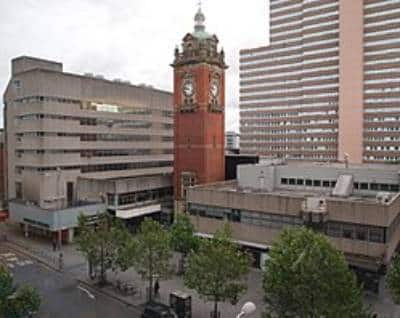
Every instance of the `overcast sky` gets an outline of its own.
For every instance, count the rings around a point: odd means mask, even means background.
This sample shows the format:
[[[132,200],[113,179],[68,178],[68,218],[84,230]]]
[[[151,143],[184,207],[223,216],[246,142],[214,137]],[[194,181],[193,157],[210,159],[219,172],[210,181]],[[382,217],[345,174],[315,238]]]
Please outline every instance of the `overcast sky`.
[[[173,50],[187,32],[191,32],[194,24],[193,19],[199,0],[9,0],[0,0],[0,92],[3,93],[10,75],[10,59],[22,55],[29,55],[63,62],[65,71],[75,73],[89,72],[103,75],[109,79],[120,78],[131,81],[133,84],[146,83],[161,89],[172,91],[172,70],[169,64],[173,61]],[[227,97],[226,126],[227,130],[238,130],[239,49],[266,45],[268,40],[268,0],[203,0],[203,10],[206,16],[206,30],[219,36],[220,43],[225,49],[227,63],[230,67],[227,73],[227,82],[226,91]]]

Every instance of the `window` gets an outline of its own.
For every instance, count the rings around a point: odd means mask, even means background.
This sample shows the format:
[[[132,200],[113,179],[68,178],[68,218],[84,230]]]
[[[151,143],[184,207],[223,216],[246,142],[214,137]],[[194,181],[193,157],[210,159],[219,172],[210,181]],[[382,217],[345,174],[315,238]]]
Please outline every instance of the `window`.
[[[363,190],[368,190],[368,183],[361,183],[360,185],[360,189]]]
[[[388,191],[389,189],[389,185],[387,184],[380,184],[380,190],[384,191]]]
[[[384,230],[383,228],[375,227],[370,227],[369,232],[369,241],[372,242],[380,243],[384,243]]]
[[[354,226],[350,225],[346,225],[348,224],[344,225],[343,226],[343,237],[345,238],[352,239],[354,236]]]
[[[289,180],[289,184],[291,185],[295,185],[296,181],[296,179],[292,178],[290,179]]]
[[[378,184],[374,183],[371,183],[370,185],[370,189],[373,190],[378,190]]]
[[[312,180],[308,179],[305,181],[306,185],[307,186],[312,186]]]
[[[327,226],[327,232],[326,230],[327,235],[335,237],[341,237],[342,235],[342,229],[340,224],[339,223],[329,222]]]
[[[324,180],[323,183],[323,187],[330,187],[330,181]]]
[[[187,190],[188,187],[195,185],[195,174],[192,172],[182,172],[181,177],[181,194],[182,198],[186,198]]]
[[[281,178],[281,184],[285,184],[284,185],[288,184],[288,179],[286,178]]]
[[[297,185],[304,185],[304,180],[302,179],[297,179],[297,183],[296,181]]]
[[[363,226],[357,226],[356,229],[356,238],[357,240],[361,240],[366,241],[368,236],[368,228]]]
[[[356,182],[354,183],[353,184],[354,189],[359,189],[359,183]]]
[[[313,186],[318,187],[322,186],[321,185],[321,180],[313,180]]]

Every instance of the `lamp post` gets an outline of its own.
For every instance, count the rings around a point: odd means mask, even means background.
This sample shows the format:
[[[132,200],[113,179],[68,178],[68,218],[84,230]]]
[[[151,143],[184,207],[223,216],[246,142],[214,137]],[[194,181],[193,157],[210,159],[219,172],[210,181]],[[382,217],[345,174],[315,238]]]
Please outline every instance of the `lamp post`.
[[[244,315],[248,315],[252,313],[256,310],[256,305],[252,302],[246,302],[242,307],[241,311],[236,317],[236,318],[240,318],[246,316]]]

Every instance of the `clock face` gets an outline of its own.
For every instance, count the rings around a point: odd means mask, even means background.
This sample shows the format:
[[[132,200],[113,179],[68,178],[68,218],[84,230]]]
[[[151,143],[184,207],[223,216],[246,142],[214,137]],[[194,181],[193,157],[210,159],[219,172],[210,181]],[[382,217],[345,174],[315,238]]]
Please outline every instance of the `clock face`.
[[[217,81],[213,81],[211,84],[210,88],[210,92],[213,97],[216,98],[218,96],[219,92],[219,86]]]
[[[186,80],[183,85],[182,89],[185,96],[190,97],[194,95],[194,85],[192,81],[190,80]]]

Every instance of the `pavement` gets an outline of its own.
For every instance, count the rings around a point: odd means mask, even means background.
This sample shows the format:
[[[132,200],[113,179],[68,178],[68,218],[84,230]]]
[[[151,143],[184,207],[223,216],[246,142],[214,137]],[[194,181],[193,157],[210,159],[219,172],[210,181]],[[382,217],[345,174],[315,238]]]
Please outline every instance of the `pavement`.
[[[131,269],[125,272],[109,273],[108,278],[111,284],[102,288],[98,288],[88,278],[88,272],[87,263],[83,256],[77,251],[74,244],[61,246],[64,257],[64,266],[62,274],[58,272],[58,259],[59,251],[53,252],[50,241],[39,237],[24,238],[18,227],[11,225],[0,225],[0,238],[2,233],[7,234],[8,240],[7,244],[24,255],[28,255],[44,268],[49,269],[50,281],[55,279],[50,272],[57,273],[58,277],[64,277],[69,283],[65,283],[67,287],[74,282],[75,286],[79,285],[94,292],[99,297],[96,303],[105,302],[117,303],[127,308],[135,308],[140,311],[141,306],[146,300],[146,284],[135,271]],[[260,317],[264,307],[262,285],[262,271],[253,268],[248,275],[248,290],[236,305],[225,303],[220,303],[221,318],[236,317],[242,306],[247,300],[256,303],[257,309],[255,313],[246,317],[251,318]],[[186,288],[183,283],[182,277],[174,276],[170,280],[160,281],[160,294],[157,300],[169,305],[169,294],[173,291],[183,291],[192,296],[192,318],[208,318],[214,305],[204,300],[194,291]],[[400,318],[400,306],[394,305],[382,279],[380,295],[366,294],[365,301],[372,306],[375,312],[379,313],[379,318]],[[117,280],[129,283],[135,286],[139,292],[134,295],[128,296],[121,293],[114,285]],[[35,282],[40,288],[44,288],[45,292],[52,290],[38,283],[46,280],[44,275],[41,280]],[[88,302],[87,296],[83,297],[81,292],[78,297],[78,303],[82,303],[79,296]],[[124,317],[113,313],[110,317]],[[101,312],[93,317],[103,317]],[[91,317],[90,315],[82,316],[76,315],[76,317]],[[174,261],[177,265],[177,256]],[[56,317],[63,317],[58,315]]]

